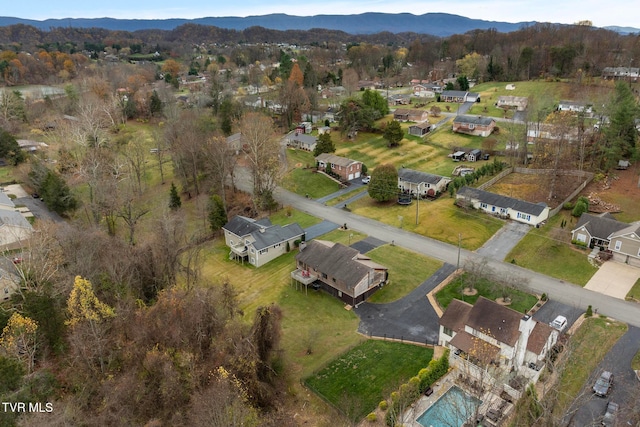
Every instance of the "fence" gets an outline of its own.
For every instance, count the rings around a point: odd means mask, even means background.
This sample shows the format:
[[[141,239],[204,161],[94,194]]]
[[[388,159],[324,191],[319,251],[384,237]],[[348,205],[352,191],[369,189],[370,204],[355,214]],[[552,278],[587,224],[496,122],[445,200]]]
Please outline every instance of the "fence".
[[[507,168],[486,182],[479,186],[478,185],[478,189],[484,190],[492,185],[501,179],[508,175],[514,171],[513,167],[507,167]]]

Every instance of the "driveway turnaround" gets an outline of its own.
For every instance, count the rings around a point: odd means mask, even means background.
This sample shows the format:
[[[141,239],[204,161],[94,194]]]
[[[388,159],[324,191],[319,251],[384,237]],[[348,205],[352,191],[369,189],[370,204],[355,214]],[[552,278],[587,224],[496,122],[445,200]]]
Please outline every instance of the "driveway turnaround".
[[[617,298],[624,299],[628,293],[640,276],[640,268],[634,267],[613,261],[607,261],[602,265],[585,286],[585,289],[587,289]]]
[[[455,271],[455,266],[450,264],[444,264],[441,268],[405,297],[393,302],[384,304],[363,303],[353,310],[360,318],[359,332],[365,335],[426,344],[437,344],[439,329],[439,318],[430,303],[426,295],[451,274]]]
[[[366,238],[351,245],[351,248],[355,249],[364,254],[382,245],[388,243],[370,236]]]

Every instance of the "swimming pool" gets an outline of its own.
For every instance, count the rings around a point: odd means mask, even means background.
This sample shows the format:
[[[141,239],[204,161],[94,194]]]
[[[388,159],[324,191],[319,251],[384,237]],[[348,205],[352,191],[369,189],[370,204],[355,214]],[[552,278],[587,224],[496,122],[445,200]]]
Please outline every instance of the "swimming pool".
[[[453,386],[416,420],[420,424],[425,427],[443,427],[460,426],[471,416],[475,413],[476,409],[483,401],[469,395],[457,386]]]

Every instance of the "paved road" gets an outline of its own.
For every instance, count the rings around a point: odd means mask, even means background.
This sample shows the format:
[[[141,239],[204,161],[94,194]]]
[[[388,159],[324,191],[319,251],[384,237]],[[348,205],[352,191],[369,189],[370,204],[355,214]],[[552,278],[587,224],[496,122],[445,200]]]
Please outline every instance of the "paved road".
[[[302,211],[338,224],[348,223],[348,227],[387,242],[395,241],[397,245],[421,254],[452,264],[456,265],[458,257],[458,247],[422,236],[367,218],[362,217],[346,211],[325,206],[318,203],[282,189],[276,189],[275,196],[282,204],[292,206]],[[603,295],[551,277],[524,269],[516,265],[489,258],[487,264],[499,274],[522,277],[528,279],[519,286],[524,290],[540,294],[545,293],[553,299],[572,307],[584,309],[589,305],[599,308],[600,313],[609,315],[621,321],[640,327],[640,309],[636,304]],[[482,256],[473,252],[462,249],[460,253],[460,263],[463,264],[467,259],[480,260]]]
[[[608,400],[618,403],[620,407],[617,425],[625,425],[630,413],[639,402],[640,385],[631,367],[631,361],[636,352],[640,349],[640,328],[631,327],[611,349],[600,364],[592,373],[574,405],[579,406],[570,426],[579,427],[593,425],[595,420],[598,425],[605,412]],[[591,388],[597,378],[603,370],[611,371],[614,375],[614,385],[610,394],[609,398],[601,398],[596,396],[591,392]]]
[[[455,265],[445,264],[411,293],[399,300],[388,304],[376,304],[365,302],[353,310],[360,317],[359,332],[366,335],[398,339],[409,341],[432,344],[437,343],[438,338],[439,318],[426,296],[428,292],[432,290],[455,270]]]

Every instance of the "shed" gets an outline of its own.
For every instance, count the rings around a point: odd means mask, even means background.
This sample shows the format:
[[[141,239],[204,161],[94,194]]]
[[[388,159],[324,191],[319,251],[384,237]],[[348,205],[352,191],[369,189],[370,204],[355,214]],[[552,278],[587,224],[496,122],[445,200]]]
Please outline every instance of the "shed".
[[[467,155],[467,160],[471,162],[475,162],[481,159],[481,154],[482,154],[480,149],[472,149]]]
[[[454,153],[453,152],[452,157],[453,161],[460,161],[464,160],[465,156],[466,153],[463,151],[458,151]]]
[[[431,124],[428,122],[422,122],[409,126],[409,131],[407,132],[411,135],[418,136],[423,136],[427,134],[431,129]]]

